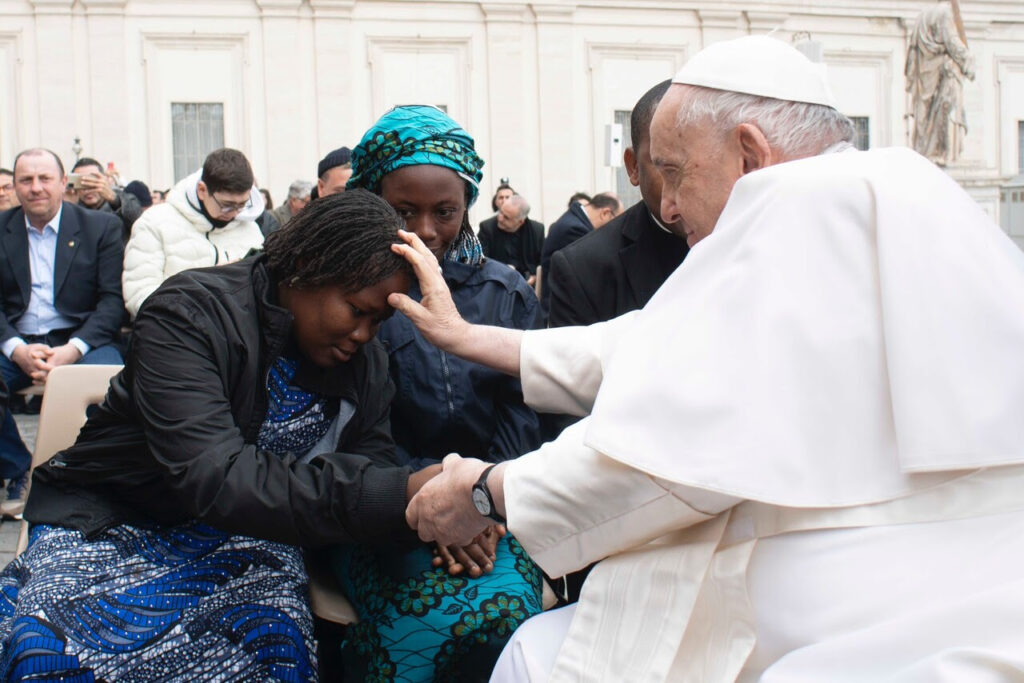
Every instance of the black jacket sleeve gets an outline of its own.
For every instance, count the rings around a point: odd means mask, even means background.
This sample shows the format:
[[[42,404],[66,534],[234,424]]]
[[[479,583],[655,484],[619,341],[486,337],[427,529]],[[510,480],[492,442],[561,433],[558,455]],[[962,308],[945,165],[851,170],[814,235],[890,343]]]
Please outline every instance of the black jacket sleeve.
[[[124,313],[124,305],[121,280],[122,276],[124,244],[122,240],[122,222],[115,214],[101,214],[105,220],[96,250],[96,278],[97,288],[95,309],[74,332],[71,336],[80,338],[93,348],[114,342],[118,337]]]
[[[240,353],[210,338],[221,322],[185,299],[151,301],[137,320],[131,370],[136,409],[159,474],[185,507],[185,514],[225,530],[298,545],[313,546],[339,542],[382,542],[409,535],[404,516],[406,487],[409,471],[405,468],[378,468],[364,455],[340,454],[303,463],[290,456],[280,457],[246,443],[232,413],[226,392],[235,384],[225,374],[227,353]],[[360,448],[360,438],[352,435],[347,443],[353,448]],[[367,419],[378,426],[382,418],[378,412]]]

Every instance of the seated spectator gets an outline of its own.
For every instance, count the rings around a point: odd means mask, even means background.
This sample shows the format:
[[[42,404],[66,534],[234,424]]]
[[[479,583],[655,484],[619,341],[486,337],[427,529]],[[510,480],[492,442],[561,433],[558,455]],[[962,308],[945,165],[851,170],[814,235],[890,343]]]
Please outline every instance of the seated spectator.
[[[590,195],[581,191],[573,194],[570,197],[567,204],[567,208],[571,209],[571,207],[575,204],[585,205],[589,203],[591,199]]]
[[[152,190],[152,196],[154,204],[160,204],[165,202],[168,191],[166,190]]]
[[[411,475],[407,468],[395,467],[387,411],[392,391],[385,352],[372,338],[380,321],[391,313],[386,297],[409,288],[411,274],[391,249],[402,221],[388,205],[366,192],[355,192],[323,202],[268,238],[263,254],[228,266],[182,272],[148,299],[140,311],[126,365],[72,447],[38,469],[25,517],[32,522],[29,547],[0,574],[0,644],[8,672],[30,668],[39,679],[114,680],[317,680],[317,662],[301,547],[353,541],[383,543],[415,539],[404,518],[406,501],[434,471]]]
[[[139,202],[143,211],[149,208],[153,205],[153,198],[147,185],[140,180],[135,180],[128,183],[125,187],[125,192],[134,195]]]
[[[497,213],[505,201],[517,193],[515,191],[508,183],[503,181],[496,189],[495,193],[492,198],[491,204],[493,212]]]
[[[409,553],[381,552],[371,546],[342,546],[334,552],[334,567],[360,616],[360,623],[349,627],[343,649],[346,676],[354,680],[422,681],[485,678],[512,631],[527,617],[541,610],[542,575],[512,536],[504,536],[490,558],[441,547],[436,564],[427,545]],[[506,266],[484,258],[467,216],[468,207],[476,200],[483,161],[476,155],[473,139],[441,110],[430,106],[406,106],[389,111],[368,131],[352,154],[353,172],[349,188],[365,187],[381,195],[436,254],[460,313],[484,324],[523,329],[533,327],[537,313],[537,299],[521,277]],[[394,316],[382,325],[380,335],[390,354],[389,368],[398,390],[392,404],[392,422],[400,460],[418,469],[452,452],[467,453],[498,463],[540,446],[537,418],[524,404],[519,381],[438,352],[404,316]],[[478,579],[446,575],[439,565],[445,562],[455,571]],[[414,286],[409,295],[418,300],[420,293]],[[491,538],[502,532],[491,526]]]
[[[280,206],[272,211],[273,215],[281,226],[285,225],[290,219],[309,203],[310,199],[310,195],[313,188],[313,183],[303,180],[296,180],[290,185],[286,201]]]
[[[264,200],[265,209],[271,209],[274,205],[271,194],[267,189],[263,188],[259,188],[259,191]]]
[[[4,168],[0,168],[0,211],[5,211],[18,206],[17,198],[14,189],[13,172]]]
[[[121,364],[121,356],[116,346],[123,312],[120,278],[123,253],[122,224],[113,213],[92,211],[61,201],[67,180],[60,158],[46,149],[30,149],[19,153],[14,162],[15,189],[21,206],[0,214],[0,261],[6,265],[0,271],[0,374],[11,393],[34,383],[43,384],[52,368],[68,364]],[[0,504],[0,511],[9,516],[20,514],[24,501],[30,457],[9,411],[4,418],[0,443],[0,476],[7,480],[7,500]]]
[[[225,264],[241,259],[252,249],[262,247],[264,236],[254,220],[264,212],[262,197],[253,183],[252,169],[244,155],[236,150],[224,148],[213,152],[206,159],[202,169],[180,181],[169,193],[166,203],[146,212],[137,222],[125,249],[123,284],[126,308],[133,319],[146,299],[167,278],[185,269]]]
[[[514,195],[503,201],[495,217],[481,222],[480,226],[479,239],[486,257],[508,265],[520,273],[531,287],[535,285],[537,268],[540,263],[544,239],[544,225],[528,218],[530,206],[521,195]]]
[[[621,202],[612,192],[604,192],[594,196],[585,204],[570,201],[569,209],[550,226],[544,242],[541,260],[542,275],[541,304],[546,319],[549,311],[550,291],[548,284],[550,273],[550,262],[553,254],[615,218],[624,210]]]
[[[127,240],[133,225],[142,213],[143,209],[138,199],[132,193],[127,193],[115,184],[115,176],[111,173],[105,173],[99,161],[84,156],[74,164],[71,173],[81,175],[80,186],[75,188],[79,204],[89,209],[115,214],[121,220],[123,240]]]
[[[345,191],[347,182],[352,177],[351,150],[347,147],[341,147],[329,153],[319,162],[317,170],[318,181],[316,186],[311,193],[311,198],[324,197]]]

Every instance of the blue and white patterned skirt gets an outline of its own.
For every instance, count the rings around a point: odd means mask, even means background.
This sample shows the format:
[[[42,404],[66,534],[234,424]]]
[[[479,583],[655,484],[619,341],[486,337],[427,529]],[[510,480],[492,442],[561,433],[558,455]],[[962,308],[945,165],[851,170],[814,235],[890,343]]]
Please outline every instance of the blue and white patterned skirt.
[[[0,674],[3,680],[63,681],[252,680],[313,681],[318,677],[312,618],[308,605],[308,582],[300,549],[288,545],[222,532],[198,522],[176,527],[149,529],[126,525],[114,527],[87,541],[79,531],[42,525],[32,527],[29,549],[0,573]]]

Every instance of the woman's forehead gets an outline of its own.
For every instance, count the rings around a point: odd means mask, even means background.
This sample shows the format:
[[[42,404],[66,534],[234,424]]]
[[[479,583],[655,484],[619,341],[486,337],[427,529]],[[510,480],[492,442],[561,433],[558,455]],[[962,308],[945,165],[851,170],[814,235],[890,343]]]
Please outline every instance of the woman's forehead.
[[[465,192],[465,181],[453,170],[445,167],[433,165],[412,165],[399,168],[389,173],[382,178],[381,185],[381,194],[393,199],[400,194],[428,192],[434,194],[451,194],[462,196]]]

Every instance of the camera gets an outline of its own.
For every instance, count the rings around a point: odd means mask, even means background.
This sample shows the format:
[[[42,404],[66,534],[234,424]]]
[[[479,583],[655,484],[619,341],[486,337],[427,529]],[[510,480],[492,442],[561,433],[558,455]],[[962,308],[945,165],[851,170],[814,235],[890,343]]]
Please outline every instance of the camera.
[[[68,187],[72,189],[81,189],[83,185],[83,180],[84,176],[82,174],[72,173],[68,175]]]

